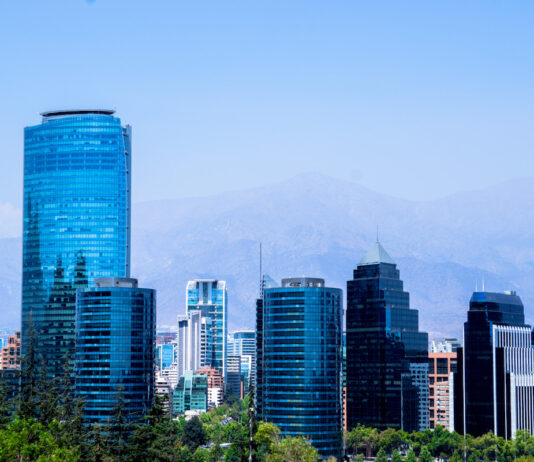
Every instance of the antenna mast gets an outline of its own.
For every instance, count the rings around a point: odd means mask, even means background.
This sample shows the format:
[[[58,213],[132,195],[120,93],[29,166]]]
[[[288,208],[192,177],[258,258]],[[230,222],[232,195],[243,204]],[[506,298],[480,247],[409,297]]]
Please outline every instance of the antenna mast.
[[[259,267],[260,285],[259,287],[260,291],[259,295],[260,299],[263,299],[263,292],[264,286],[262,270],[262,244],[260,241],[259,250]]]

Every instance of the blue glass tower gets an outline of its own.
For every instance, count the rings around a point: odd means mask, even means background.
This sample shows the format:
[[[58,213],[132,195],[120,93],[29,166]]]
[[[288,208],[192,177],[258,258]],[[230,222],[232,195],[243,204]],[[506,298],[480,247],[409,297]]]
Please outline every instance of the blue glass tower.
[[[221,372],[221,373],[226,380],[226,371],[228,328],[228,304],[226,282],[212,279],[196,279],[188,282],[186,290],[186,313],[188,314],[194,311],[199,311],[211,320],[212,324],[212,356],[210,365]]]
[[[262,295],[261,314],[262,333],[257,336],[263,340],[258,346],[261,365],[258,369],[257,384],[261,404],[258,418],[276,424],[284,436],[303,436],[311,441],[323,457],[334,456],[341,460],[342,444],[342,289],[325,287],[324,279],[308,278],[290,278],[282,280],[282,286],[277,288],[265,288]]]
[[[24,128],[24,199],[22,309],[22,348],[24,353],[31,325],[35,331],[36,347],[43,356],[50,376],[62,374],[66,358],[74,358],[75,290],[92,285],[96,277],[129,277],[130,271],[131,127],[123,127],[110,109],[45,112],[41,124]]]
[[[153,289],[137,288],[137,279],[121,278],[102,278],[95,281],[96,287],[78,290],[76,297],[76,352],[75,357],[76,395],[84,400],[84,423],[89,424],[107,424],[112,417],[119,393],[123,395],[125,407],[123,411],[128,421],[135,421],[144,416],[151,407],[154,390],[155,346],[156,332],[156,295]]]

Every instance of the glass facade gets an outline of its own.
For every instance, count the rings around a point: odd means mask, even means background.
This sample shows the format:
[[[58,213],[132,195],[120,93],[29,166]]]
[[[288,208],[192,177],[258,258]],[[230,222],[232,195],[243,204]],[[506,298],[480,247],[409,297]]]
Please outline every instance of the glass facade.
[[[226,285],[225,281],[199,279],[188,282],[186,290],[186,313],[197,311],[210,318],[212,322],[211,334],[213,343],[212,348],[212,355],[211,366],[220,371],[226,380],[227,336],[228,338],[228,303]]]
[[[84,423],[89,424],[106,424],[112,415],[119,393],[123,394],[125,407],[124,412],[128,421],[135,421],[144,416],[151,407],[155,385],[154,380],[156,324],[156,295],[153,289],[138,288],[136,279],[116,278],[107,278],[96,281],[96,287],[79,290],[76,296],[76,354],[75,359],[76,395],[84,400]]]
[[[258,306],[262,331],[258,336],[262,343],[258,345],[258,353],[261,359],[258,365],[257,395],[260,400],[257,418],[276,424],[284,436],[303,436],[311,441],[323,457],[334,456],[340,460],[342,452],[342,318],[343,314],[341,289],[325,287],[323,279],[303,278],[292,278],[282,280],[282,287],[263,289],[262,302]]]
[[[228,341],[228,355],[237,355],[241,357],[242,369],[246,380],[245,393],[247,393],[249,384],[254,383],[256,374],[256,332],[254,331],[243,330],[230,333]]]
[[[198,375],[191,371],[186,371],[179,381],[173,395],[173,415],[179,415],[191,411],[205,412],[207,410],[208,400],[208,377],[205,375]]]
[[[396,265],[378,242],[377,242],[354,271],[354,279],[347,282],[347,320],[346,324],[347,358],[347,423],[349,430],[359,423],[380,429],[393,428],[415,431],[428,429],[428,335],[418,329],[418,311],[410,309],[409,294],[403,290],[403,283]]]
[[[131,128],[121,126],[121,121],[112,115],[114,111],[63,111],[43,114],[42,124],[25,128],[24,135],[24,199],[22,309],[22,345],[23,353],[30,326],[35,329],[37,347],[45,360],[48,372],[52,377],[62,374],[66,358],[74,358],[75,289],[92,286],[95,278],[116,276],[128,278],[130,271],[130,214]]]
[[[475,436],[479,436],[491,431],[495,434],[508,438],[512,437],[517,429],[526,428],[532,433],[534,427],[533,402],[523,398],[534,396],[534,354],[531,327],[525,324],[524,309],[521,299],[514,292],[504,293],[474,292],[471,298],[466,324],[464,322],[464,348],[459,350],[458,372],[453,380],[455,384],[464,383],[464,395],[461,385],[454,388],[455,400],[463,404],[463,409],[459,409],[455,402],[455,430],[461,433],[466,432]],[[524,416],[528,416],[528,424],[513,414],[514,410]]]

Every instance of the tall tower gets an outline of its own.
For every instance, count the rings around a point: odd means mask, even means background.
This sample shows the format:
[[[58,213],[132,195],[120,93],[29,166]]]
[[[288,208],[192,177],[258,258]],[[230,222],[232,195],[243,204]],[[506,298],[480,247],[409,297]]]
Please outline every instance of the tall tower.
[[[359,423],[381,429],[392,427],[409,431],[428,429],[428,335],[418,330],[418,310],[410,309],[409,294],[403,290],[403,283],[396,265],[378,240],[356,267],[353,280],[347,282],[347,319],[346,323],[347,359],[347,417],[349,430]]]
[[[303,436],[312,443],[323,457],[335,456],[340,461],[342,450],[342,320],[343,314],[341,289],[325,287],[324,279],[303,277],[283,279],[280,287],[264,287],[262,303],[257,307],[261,312],[262,333],[257,336],[263,340],[258,346],[259,361],[257,379],[257,396],[261,399],[258,408],[258,419],[277,424],[283,436]]]
[[[524,309],[521,299],[513,292],[500,293],[484,292],[474,292],[471,298],[466,322],[464,326],[464,348],[458,350],[458,371],[454,379],[455,402],[461,403],[462,407],[455,405],[455,430],[461,433],[466,432],[475,436],[479,436],[490,431],[497,435],[507,439],[515,437],[517,430],[524,429],[534,435],[534,353],[531,327],[524,322]]]
[[[74,359],[75,290],[93,286],[96,277],[128,277],[130,273],[131,137],[131,127],[123,126],[112,110],[68,110],[42,113],[42,124],[24,128],[24,208],[23,231],[22,328],[22,345],[23,355],[32,330],[35,337],[34,344],[44,358],[48,373],[52,377],[63,373],[65,361]]]
[[[102,278],[95,281],[95,287],[78,291],[76,298],[76,361],[75,365],[76,385],[76,395],[84,401],[83,417],[86,424],[108,424],[117,402],[118,395],[122,394],[124,401],[124,415],[126,420],[132,422],[143,418],[151,407],[155,385],[154,373],[156,329],[156,294],[154,289],[138,288],[138,280],[127,278]]]
[[[211,337],[213,342],[211,366],[220,371],[226,380],[226,369],[228,326],[228,299],[227,295],[226,282],[213,279],[197,279],[188,282],[186,289],[186,314],[196,311],[200,311],[205,316],[212,320]]]

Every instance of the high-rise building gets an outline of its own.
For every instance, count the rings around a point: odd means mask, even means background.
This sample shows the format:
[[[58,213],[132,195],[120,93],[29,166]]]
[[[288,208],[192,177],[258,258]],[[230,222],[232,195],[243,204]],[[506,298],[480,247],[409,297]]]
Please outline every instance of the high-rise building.
[[[174,361],[174,344],[170,343],[166,344],[156,344],[156,364],[160,370],[164,369],[170,366]]]
[[[342,452],[342,322],[343,314],[341,289],[325,287],[324,279],[302,277],[283,279],[280,287],[264,287],[258,310],[258,325],[262,325],[262,331],[258,333],[258,354],[260,361],[258,365],[257,386],[261,404],[258,410],[258,419],[276,424],[284,436],[303,436],[311,441],[323,457],[334,456],[340,460]]]
[[[203,375],[198,375],[191,371],[186,371],[182,377],[180,377],[178,384],[175,389],[172,402],[173,410],[173,415],[187,414],[189,412],[199,414],[206,411],[208,407],[207,377]]]
[[[451,430],[455,427],[451,419],[453,416],[453,399],[451,383],[453,373],[456,372],[457,360],[457,351],[452,352],[432,351],[429,354],[429,426],[431,430],[439,426]],[[433,342],[433,348],[441,350],[444,345],[440,345]]]
[[[221,405],[223,400],[224,384],[224,380],[221,373],[218,370],[208,366],[199,369],[196,373],[196,375],[203,375],[207,377],[208,397],[208,408],[215,407]]]
[[[226,389],[227,395],[232,395],[237,397],[241,399],[244,398],[244,386],[242,374],[241,369],[241,356],[237,355],[227,355],[227,368]]]
[[[534,356],[532,328],[525,324],[523,303],[515,292],[498,293],[486,292],[474,292],[471,298],[464,329],[464,348],[458,350],[458,373],[454,374],[455,418],[455,430],[459,432],[479,436],[490,431],[497,435],[508,439],[513,438],[518,430],[527,430],[534,435]]]
[[[18,331],[13,335],[8,336],[7,344],[1,348],[1,352],[0,365],[0,369],[4,370],[9,369],[20,369],[21,365],[21,333],[22,332]]]
[[[418,310],[410,309],[409,294],[403,290],[403,283],[395,263],[380,244],[378,240],[355,268],[353,280],[347,282],[347,317],[346,321],[347,349],[347,422],[349,430],[359,423],[379,429],[394,428],[411,432],[428,428],[428,334],[419,331]]]
[[[195,311],[199,311],[206,316],[212,321],[212,357],[211,366],[219,370],[225,379],[226,377],[227,340],[228,332],[228,306],[226,282],[213,279],[197,279],[188,282],[186,290],[186,314]]]
[[[86,424],[107,424],[117,403],[117,398],[121,393],[124,400],[124,414],[128,420],[134,421],[146,415],[152,404],[155,382],[156,294],[153,289],[138,288],[137,280],[128,278],[104,278],[95,280],[95,287],[78,290],[76,297],[76,355],[75,359],[76,395],[84,400],[84,420]]]
[[[193,371],[206,366],[211,366],[213,362],[213,325],[212,318],[207,314],[200,310],[192,310],[185,316],[178,316],[177,349],[177,369],[178,377],[182,376],[186,371]]]
[[[24,177],[22,319],[22,347],[23,353],[32,336],[35,347],[43,357],[50,377],[63,374],[66,358],[74,359],[75,290],[94,285],[95,278],[108,277],[129,277],[130,269],[131,131],[129,126],[123,126],[112,110],[68,110],[42,113],[42,124],[24,128]]]
[[[256,372],[256,335],[255,331],[249,330],[242,330],[230,333],[228,340],[228,355],[236,355],[241,357],[241,368],[246,382],[245,387],[245,394],[248,390],[248,385],[253,382],[254,384]]]

